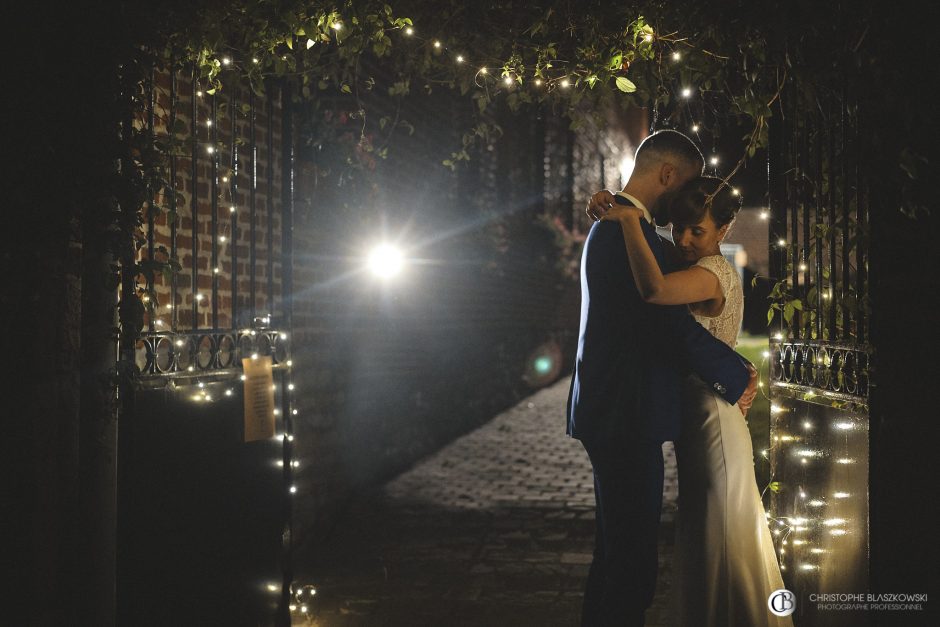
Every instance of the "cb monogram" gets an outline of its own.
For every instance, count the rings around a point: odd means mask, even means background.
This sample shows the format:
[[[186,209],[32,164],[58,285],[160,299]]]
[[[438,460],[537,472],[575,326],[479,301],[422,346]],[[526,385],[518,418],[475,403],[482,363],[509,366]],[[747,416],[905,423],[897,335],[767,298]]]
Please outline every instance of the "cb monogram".
[[[786,589],[778,589],[771,593],[768,599],[768,607],[773,614],[777,616],[789,616],[794,612],[796,603],[794,594]]]

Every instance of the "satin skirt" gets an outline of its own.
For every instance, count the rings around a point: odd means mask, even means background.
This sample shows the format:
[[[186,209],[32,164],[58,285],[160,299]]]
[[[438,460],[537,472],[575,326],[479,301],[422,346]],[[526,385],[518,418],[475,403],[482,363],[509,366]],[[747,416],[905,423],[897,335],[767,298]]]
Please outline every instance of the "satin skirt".
[[[784,587],[771,535],[755,478],[752,442],[744,417],[736,405],[731,405],[711,390],[697,376],[689,376],[683,383],[683,407],[680,439],[676,442],[679,488],[676,531],[674,595],[676,600],[670,624],[690,627],[793,626],[791,617],[778,617],[769,611],[768,600],[772,592]]]

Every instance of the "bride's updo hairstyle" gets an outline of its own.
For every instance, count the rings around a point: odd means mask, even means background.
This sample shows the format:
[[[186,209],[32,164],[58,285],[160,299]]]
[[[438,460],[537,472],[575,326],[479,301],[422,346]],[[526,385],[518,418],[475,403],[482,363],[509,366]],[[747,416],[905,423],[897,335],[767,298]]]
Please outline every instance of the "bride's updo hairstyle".
[[[707,210],[718,229],[733,222],[741,206],[741,196],[733,194],[731,186],[724,183],[720,177],[700,176],[690,180],[677,190],[671,193],[666,200],[666,211],[672,224],[692,225],[700,223],[704,218]]]

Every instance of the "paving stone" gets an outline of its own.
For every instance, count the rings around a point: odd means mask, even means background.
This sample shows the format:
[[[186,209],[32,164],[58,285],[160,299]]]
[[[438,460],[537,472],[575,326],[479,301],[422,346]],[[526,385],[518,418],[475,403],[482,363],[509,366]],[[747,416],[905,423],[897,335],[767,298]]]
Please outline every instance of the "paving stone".
[[[564,436],[564,410],[569,381],[563,380],[537,393],[434,454],[399,477],[354,502],[329,535],[297,552],[295,568],[298,583],[315,585],[319,590],[308,621],[298,616],[294,624],[312,627],[545,627],[578,625],[583,588],[593,551],[594,517],[593,483],[590,464],[581,444]],[[673,525],[678,487],[674,451],[671,444],[664,445],[665,477],[660,546],[660,579],[654,604],[648,613],[647,627],[665,627],[668,613],[667,596],[671,575]]]

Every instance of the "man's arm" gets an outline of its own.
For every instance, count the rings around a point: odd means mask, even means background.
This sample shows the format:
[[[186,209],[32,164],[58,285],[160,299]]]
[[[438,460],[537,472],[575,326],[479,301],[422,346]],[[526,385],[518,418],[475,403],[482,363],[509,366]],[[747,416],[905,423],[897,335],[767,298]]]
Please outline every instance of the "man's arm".
[[[682,360],[712,389],[721,396],[730,404],[734,404],[743,396],[745,401],[753,399],[752,388],[756,389],[756,379],[752,379],[748,362],[725,344],[715,338],[686,311],[684,307],[673,306],[657,307],[653,317],[662,326],[662,337],[667,338],[667,346],[671,349],[674,358]]]

